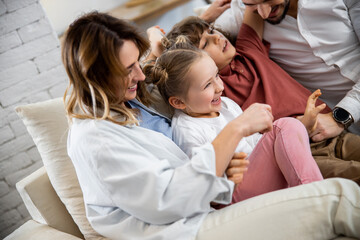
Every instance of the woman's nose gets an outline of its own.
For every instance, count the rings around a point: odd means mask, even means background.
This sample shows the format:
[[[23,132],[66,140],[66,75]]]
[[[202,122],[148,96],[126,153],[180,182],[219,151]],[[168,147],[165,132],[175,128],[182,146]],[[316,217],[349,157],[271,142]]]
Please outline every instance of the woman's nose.
[[[270,5],[266,3],[262,3],[257,6],[257,10],[259,14],[263,19],[267,19],[270,13],[272,8],[271,7]]]
[[[133,79],[139,81],[143,81],[145,80],[145,76],[138,62],[135,66],[135,70],[134,68],[135,73],[133,77]]]

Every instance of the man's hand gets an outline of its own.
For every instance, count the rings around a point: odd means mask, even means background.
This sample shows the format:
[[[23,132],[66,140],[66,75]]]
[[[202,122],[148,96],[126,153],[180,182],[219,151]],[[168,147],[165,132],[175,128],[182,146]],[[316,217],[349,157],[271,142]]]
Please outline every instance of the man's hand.
[[[238,152],[240,153],[235,153],[231,161],[230,162],[228,167],[225,172],[229,180],[233,181],[235,184],[235,189],[237,185],[238,184],[242,182],[244,173],[248,170],[249,161],[245,159],[247,156],[247,154],[243,152]]]
[[[200,15],[200,18],[204,20],[209,23],[211,23],[215,21],[223,12],[229,8],[230,8],[231,0],[215,0],[204,13]]]
[[[319,114],[317,119],[318,121],[315,129],[314,129],[310,135],[310,137],[314,142],[318,142],[323,140],[337,136],[344,130],[344,126],[338,123],[334,120],[332,116],[332,112],[325,114]]]

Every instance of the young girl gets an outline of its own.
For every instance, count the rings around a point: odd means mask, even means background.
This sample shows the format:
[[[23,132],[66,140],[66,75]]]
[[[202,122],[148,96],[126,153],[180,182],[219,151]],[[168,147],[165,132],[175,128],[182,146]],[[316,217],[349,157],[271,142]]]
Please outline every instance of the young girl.
[[[234,47],[221,32],[216,30],[206,22],[196,17],[190,17],[175,25],[167,35],[168,39],[175,39],[180,35],[186,35],[195,46],[205,50],[215,62],[219,70],[219,74],[224,83],[223,95],[232,99],[244,109],[256,102],[265,103],[271,105],[275,120],[282,117],[294,117],[303,115],[308,97],[311,93],[292,78],[274,62],[268,56],[269,43],[262,41],[263,21],[258,15],[246,9],[245,16]],[[311,144],[311,151],[324,177],[342,177],[354,180],[360,185],[360,152],[357,147],[360,143],[360,137],[345,131],[336,137]],[[318,118],[332,118],[330,110],[327,106]],[[318,134],[319,129],[314,129],[308,136],[313,137]]]
[[[218,75],[218,70],[213,60],[204,52],[184,42],[184,38],[179,37],[181,42],[176,44],[158,58],[152,69],[150,76],[159,89],[164,98],[176,110],[172,122],[174,140],[190,157],[196,155],[195,149],[213,140],[229,122],[241,115],[242,111],[235,102],[225,97],[221,97],[224,85]],[[250,164],[242,182],[236,189],[233,196],[233,202],[237,202],[260,194],[323,179],[321,174],[311,154],[309,144],[307,132],[302,123],[292,117],[276,120],[272,131],[263,135],[258,133],[242,139],[238,145],[237,151],[248,152]],[[311,113],[316,115],[322,108],[314,106]],[[317,97],[313,97],[309,105],[314,105]]]

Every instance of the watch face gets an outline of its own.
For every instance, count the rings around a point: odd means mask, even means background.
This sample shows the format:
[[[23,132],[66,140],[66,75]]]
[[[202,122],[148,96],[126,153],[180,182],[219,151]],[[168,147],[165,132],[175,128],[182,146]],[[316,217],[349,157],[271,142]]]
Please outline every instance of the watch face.
[[[345,110],[341,108],[337,108],[334,112],[334,118],[339,121],[341,122],[345,121],[349,119],[349,113]]]

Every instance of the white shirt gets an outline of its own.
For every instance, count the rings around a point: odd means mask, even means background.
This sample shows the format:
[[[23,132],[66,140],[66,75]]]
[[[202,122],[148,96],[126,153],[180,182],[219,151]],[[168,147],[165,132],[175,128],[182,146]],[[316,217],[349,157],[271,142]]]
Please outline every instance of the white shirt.
[[[121,126],[105,120],[73,119],[68,138],[68,153],[74,165],[83,193],[87,217],[90,223],[99,234],[112,239],[124,239],[128,240],[137,239],[194,239],[205,216],[211,211],[210,201],[226,204],[230,203],[234,184],[230,181],[216,176],[214,149],[210,143],[196,149],[197,154],[190,160],[172,140],[160,133],[137,126]]]
[[[192,150],[196,147],[201,146],[206,143],[211,143],[224,127],[232,120],[239,116],[243,112],[239,106],[232,100],[226,97],[221,97],[222,103],[222,107],[217,117],[213,118],[195,118],[188,115],[180,110],[176,110],[172,120],[173,138],[175,142],[189,157],[193,156]],[[262,136],[262,134],[257,133],[248,137],[241,139],[236,149],[236,152],[245,152],[249,156]]]
[[[265,22],[264,39],[271,42],[270,57],[300,83],[311,91],[321,89],[323,94],[321,98],[332,108],[338,106],[343,108],[350,112],[357,124],[353,124],[350,130],[360,135],[360,40],[360,0],[319,0],[315,1],[305,0],[299,0],[297,20],[287,15],[281,23],[276,25]],[[231,9],[216,22],[224,29],[233,34],[237,33],[242,22],[244,7],[241,0],[233,1]]]

